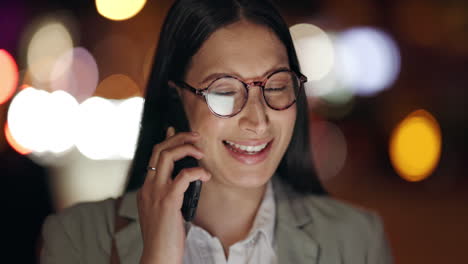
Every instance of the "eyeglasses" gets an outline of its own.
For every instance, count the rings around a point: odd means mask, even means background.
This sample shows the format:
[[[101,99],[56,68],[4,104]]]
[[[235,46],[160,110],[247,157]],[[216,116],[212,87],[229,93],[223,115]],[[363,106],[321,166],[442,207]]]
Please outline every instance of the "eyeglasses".
[[[307,77],[300,73],[298,74],[288,69],[282,69],[272,73],[262,81],[256,81],[247,83],[233,76],[227,76],[220,77],[214,80],[204,89],[196,89],[182,81],[174,81],[175,84],[181,88],[187,89],[196,95],[202,96],[213,114],[219,117],[227,118],[232,117],[241,112],[247,102],[250,87],[257,86],[261,87],[264,99],[266,103],[271,109],[280,111],[289,108],[295,103],[300,90],[307,81]]]

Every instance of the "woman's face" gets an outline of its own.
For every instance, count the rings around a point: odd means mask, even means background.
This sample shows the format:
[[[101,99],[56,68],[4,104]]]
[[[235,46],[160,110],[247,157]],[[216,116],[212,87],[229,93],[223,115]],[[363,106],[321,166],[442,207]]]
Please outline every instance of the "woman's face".
[[[203,98],[195,95],[186,89],[177,89],[182,99],[192,131],[198,131],[202,138],[196,144],[206,156],[199,163],[213,174],[212,182],[242,188],[258,187],[266,183],[274,173],[290,142],[296,118],[296,104],[283,111],[277,111],[269,108],[264,100],[260,86],[251,86],[249,92],[249,97],[247,103],[241,112],[230,118],[220,118],[211,113]],[[289,68],[288,58],[286,48],[273,32],[266,27],[243,21],[239,21],[216,31],[206,40],[200,49],[193,57],[188,69],[185,82],[198,89],[205,88],[214,78],[205,79],[214,74],[225,74],[235,76],[246,82],[257,81],[262,81],[268,73],[280,68]],[[263,144],[268,143],[265,148],[254,154],[238,148],[233,143],[244,146],[256,146],[258,150]]]

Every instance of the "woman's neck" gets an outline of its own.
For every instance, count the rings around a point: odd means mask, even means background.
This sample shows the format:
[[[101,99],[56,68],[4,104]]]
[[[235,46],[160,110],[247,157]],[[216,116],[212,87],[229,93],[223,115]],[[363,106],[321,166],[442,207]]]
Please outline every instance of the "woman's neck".
[[[203,228],[213,236],[217,237],[221,241],[226,254],[229,247],[233,244],[245,238],[248,234],[252,226],[259,207],[263,198],[266,188],[266,184],[257,188],[239,188],[231,187],[217,183],[218,182],[212,180],[204,183],[202,188],[202,192],[199,202],[196,215],[193,223]]]

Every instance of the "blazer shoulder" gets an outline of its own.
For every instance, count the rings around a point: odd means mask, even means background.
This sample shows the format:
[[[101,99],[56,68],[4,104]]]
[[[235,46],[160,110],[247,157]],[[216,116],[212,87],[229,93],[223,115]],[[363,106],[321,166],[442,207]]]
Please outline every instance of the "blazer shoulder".
[[[60,218],[65,225],[82,224],[95,224],[100,221],[107,219],[109,217],[114,217],[114,198],[109,198],[104,200],[93,202],[82,202],[65,209],[55,215]]]
[[[99,202],[92,202],[80,203],[48,216],[45,221],[42,228],[42,238],[41,263],[86,263],[89,257],[100,259],[106,259],[105,255],[99,250],[109,251],[111,238],[114,213],[113,203],[114,199],[107,199]]]
[[[382,230],[382,222],[377,213],[371,210],[329,197],[325,196],[308,195],[304,197],[304,203],[306,208],[314,222],[327,226],[331,225],[338,230],[345,232],[358,232],[362,235],[364,231],[371,237],[373,232]]]
[[[114,215],[114,203],[115,199],[110,198],[105,200],[94,202],[85,202],[79,203],[54,214],[48,216],[45,221],[43,228],[45,239],[47,239],[47,235],[51,235],[55,233],[65,233],[69,239],[75,243],[80,244],[90,236],[104,232],[110,235],[112,231],[111,223],[113,223]]]

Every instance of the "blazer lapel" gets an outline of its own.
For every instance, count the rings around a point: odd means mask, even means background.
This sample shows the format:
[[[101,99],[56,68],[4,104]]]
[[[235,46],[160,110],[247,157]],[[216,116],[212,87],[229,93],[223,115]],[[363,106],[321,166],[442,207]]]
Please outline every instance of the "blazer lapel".
[[[314,238],[312,229],[313,223],[312,219],[305,207],[304,202],[298,194],[294,192],[291,188],[283,183],[275,175],[273,178],[273,185],[275,192],[276,205],[277,211],[275,231],[276,239],[276,251],[278,255],[278,264],[286,263],[309,264],[314,264],[319,263],[320,251],[320,246]]]
[[[142,241],[140,228],[138,218],[138,214],[136,202],[136,192],[131,192],[124,195],[120,208],[118,213],[119,217],[122,217],[128,220],[128,224],[114,234],[117,251],[121,264],[138,263],[140,259],[142,252]]]

